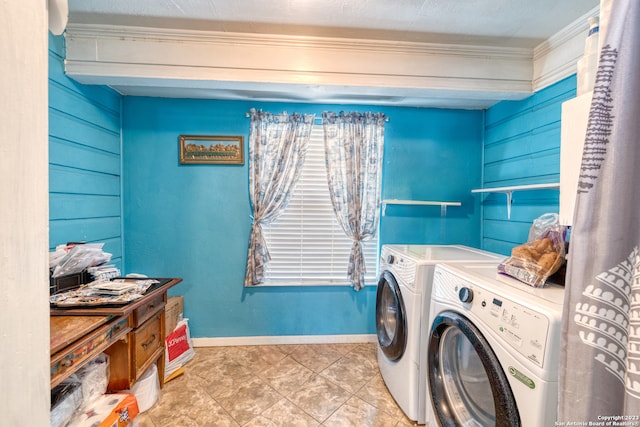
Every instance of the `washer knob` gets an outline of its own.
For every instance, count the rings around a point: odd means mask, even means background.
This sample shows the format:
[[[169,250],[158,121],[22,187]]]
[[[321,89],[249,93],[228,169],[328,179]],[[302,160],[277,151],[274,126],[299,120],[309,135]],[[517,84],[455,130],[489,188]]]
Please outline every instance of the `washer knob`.
[[[467,287],[462,287],[459,292],[459,298],[462,303],[470,303],[473,299],[473,290]]]
[[[388,255],[387,258],[387,263],[389,264],[393,264],[395,260],[395,257],[392,255]]]

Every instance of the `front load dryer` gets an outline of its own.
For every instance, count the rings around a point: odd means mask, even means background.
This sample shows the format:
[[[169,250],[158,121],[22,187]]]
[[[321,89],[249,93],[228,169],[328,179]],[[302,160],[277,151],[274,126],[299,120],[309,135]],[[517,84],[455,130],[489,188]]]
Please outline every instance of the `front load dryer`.
[[[430,314],[430,330],[427,361],[428,365],[429,404],[432,408],[429,421],[429,426],[462,426],[541,427],[552,426],[556,423],[561,322],[565,288],[554,285],[536,288],[497,273],[497,265],[442,265],[435,268]]]
[[[426,421],[426,360],[421,354],[426,355],[426,339],[421,339],[428,327],[428,311],[431,294],[434,266],[440,262],[456,263],[461,262],[490,262],[494,264],[503,260],[504,256],[461,245],[384,245],[381,250],[380,273],[377,290],[376,307],[376,324],[378,344],[377,358],[381,374],[389,391],[408,418],[422,424]]]

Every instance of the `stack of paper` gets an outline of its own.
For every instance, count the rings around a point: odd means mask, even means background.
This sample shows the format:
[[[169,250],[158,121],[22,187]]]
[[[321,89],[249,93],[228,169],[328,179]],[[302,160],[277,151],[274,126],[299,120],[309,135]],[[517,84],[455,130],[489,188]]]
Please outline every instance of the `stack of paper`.
[[[121,273],[120,271],[115,265],[109,264],[99,266],[91,267],[87,268],[87,270],[92,276],[95,280],[106,281],[116,277],[120,277]]]
[[[91,287],[98,293],[109,295],[121,295],[125,293],[133,291],[137,289],[137,284],[134,282],[130,282],[109,281],[105,282],[99,282]]]

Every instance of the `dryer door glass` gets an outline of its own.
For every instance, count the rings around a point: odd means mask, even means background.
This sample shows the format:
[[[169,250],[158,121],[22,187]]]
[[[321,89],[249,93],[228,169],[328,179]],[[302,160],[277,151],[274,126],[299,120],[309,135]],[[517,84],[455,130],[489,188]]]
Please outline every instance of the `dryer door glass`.
[[[406,313],[400,289],[393,275],[389,271],[384,271],[380,278],[378,285],[376,301],[376,323],[378,343],[385,356],[391,360],[396,360],[403,356],[406,346],[407,339],[406,318]]]
[[[445,374],[443,378],[445,392],[449,401],[455,406],[454,410],[461,425],[479,425],[484,426],[495,425],[495,417],[494,402],[490,383],[486,372],[478,355],[470,341],[461,333],[459,329],[449,328],[443,334],[441,341],[441,370]]]
[[[436,316],[432,324],[428,348],[428,382],[433,410],[442,426],[484,426],[517,427],[522,426],[516,402],[508,380],[499,360],[488,342],[476,325],[463,315],[454,311],[443,311]]]

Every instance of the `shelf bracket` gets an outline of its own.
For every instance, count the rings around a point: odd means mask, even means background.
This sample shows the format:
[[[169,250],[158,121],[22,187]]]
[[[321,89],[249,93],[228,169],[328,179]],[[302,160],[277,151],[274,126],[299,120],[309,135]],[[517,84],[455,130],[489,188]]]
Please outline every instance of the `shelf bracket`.
[[[499,187],[490,188],[474,189],[470,191],[473,193],[487,193],[491,192],[496,193],[504,193],[506,197],[507,207],[507,218],[510,219],[511,217],[512,199],[512,193],[515,191],[538,190],[549,189],[560,189],[560,183],[545,183],[543,184],[522,185]]]
[[[512,199],[512,191],[508,191],[504,192],[505,196],[506,196],[507,210],[507,218],[509,221],[511,217]]]

